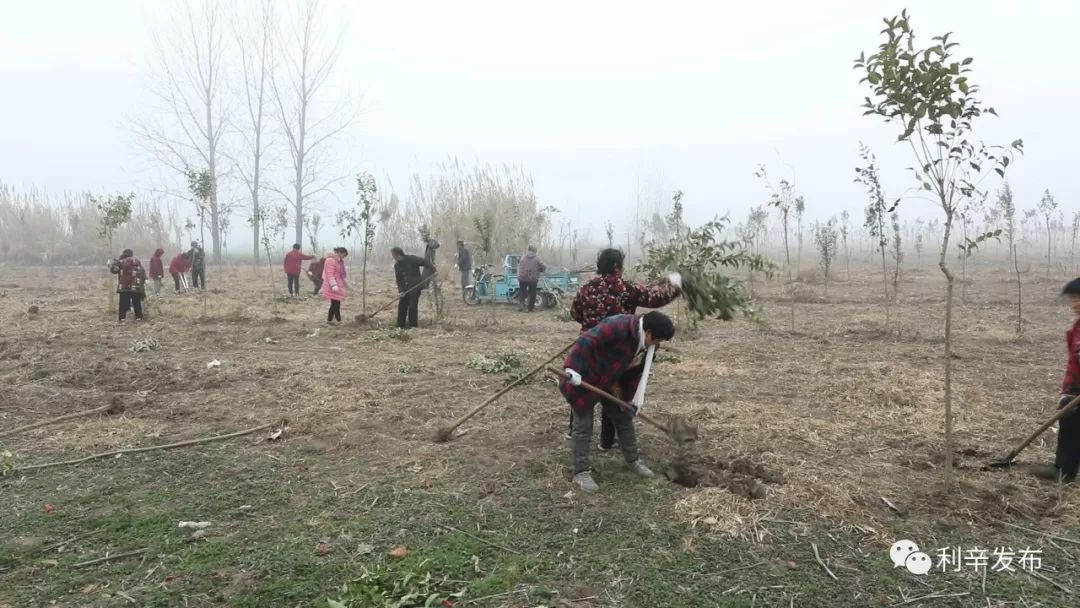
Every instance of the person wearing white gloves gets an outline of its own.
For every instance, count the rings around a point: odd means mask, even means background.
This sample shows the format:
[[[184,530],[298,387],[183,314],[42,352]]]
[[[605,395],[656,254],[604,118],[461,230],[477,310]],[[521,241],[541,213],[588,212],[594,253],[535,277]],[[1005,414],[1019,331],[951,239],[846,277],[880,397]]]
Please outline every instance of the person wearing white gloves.
[[[599,399],[580,385],[584,382],[611,393],[616,391],[626,395],[635,394],[641,375],[626,374],[638,355],[672,338],[676,329],[670,318],[656,310],[643,315],[617,315],[608,318],[581,335],[568,354],[564,365],[566,377],[560,385],[560,390],[571,407],[573,424],[572,439],[573,482],[586,491],[594,492],[599,489],[591,474],[589,454],[594,418],[593,410]],[[626,461],[635,472],[644,477],[654,477],[653,472],[640,460],[633,417],[636,412],[625,412],[613,403],[601,403],[602,409],[612,423]]]

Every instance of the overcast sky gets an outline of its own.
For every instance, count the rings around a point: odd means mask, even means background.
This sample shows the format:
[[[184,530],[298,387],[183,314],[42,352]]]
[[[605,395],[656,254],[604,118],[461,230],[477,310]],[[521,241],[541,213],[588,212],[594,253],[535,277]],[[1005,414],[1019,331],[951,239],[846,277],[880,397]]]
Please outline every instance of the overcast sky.
[[[517,163],[532,173],[540,200],[595,228],[609,217],[623,230],[629,226],[638,185],[685,191],[690,218],[701,221],[729,209],[739,217],[768,196],[753,174],[757,163],[767,163],[776,177],[794,177],[812,216],[825,216],[846,208],[861,220],[865,196],[852,179],[860,139],[872,146],[881,159],[887,188],[894,194],[912,185],[902,169],[911,164],[904,148],[894,145],[895,131],[860,113],[861,90],[851,59],[878,44],[882,18],[908,6],[921,39],[953,30],[963,52],[976,58],[974,79],[1002,118],[985,121],[978,135],[991,144],[1024,138],[1028,153],[1009,171],[1020,208],[1031,207],[1048,187],[1068,214],[1080,208],[1076,171],[1079,128],[1073,112],[1079,96],[1074,26],[1080,16],[1080,3],[1065,1],[866,2],[834,0],[741,3],[673,0],[661,3],[632,0],[548,0],[542,3],[499,0],[359,0],[347,3],[348,39],[338,66],[338,87],[364,91],[364,114],[336,145],[333,158],[347,175],[364,168],[391,179],[403,195],[410,175],[450,156],[486,163]],[[34,185],[50,190],[137,191],[161,185],[161,176],[141,155],[125,125],[148,104],[149,27],[157,20],[157,1],[2,0],[0,12],[0,180],[22,189]],[[906,202],[905,214],[938,217],[928,202]],[[352,183],[345,183],[336,196],[352,199]],[[329,212],[339,204],[328,197],[319,203]]]

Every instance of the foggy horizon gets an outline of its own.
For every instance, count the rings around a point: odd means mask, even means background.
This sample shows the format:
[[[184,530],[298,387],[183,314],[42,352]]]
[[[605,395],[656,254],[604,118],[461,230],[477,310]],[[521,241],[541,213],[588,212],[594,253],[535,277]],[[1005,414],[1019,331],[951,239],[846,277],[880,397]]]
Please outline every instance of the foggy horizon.
[[[448,157],[471,165],[516,165],[532,176],[539,206],[552,205],[598,240],[608,219],[622,236],[634,227],[639,198],[649,213],[678,189],[684,191],[687,219],[696,224],[729,211],[735,222],[770,196],[753,171],[765,163],[773,179],[791,179],[806,199],[807,217],[823,219],[847,209],[856,228],[862,225],[865,189],[852,181],[861,141],[877,154],[887,195],[893,199],[913,187],[908,149],[894,145],[895,128],[860,114],[864,92],[850,63],[860,52],[876,48],[883,19],[908,7],[919,40],[952,31],[961,55],[975,57],[973,81],[982,87],[982,98],[1001,115],[979,122],[975,137],[993,145],[1023,138],[1026,150],[1008,172],[1018,210],[1032,208],[1048,188],[1066,213],[1078,209],[1070,143],[1080,135],[1080,126],[1058,120],[1054,108],[1077,98],[1080,86],[1069,77],[1068,26],[1080,13],[1075,3],[1037,2],[1023,7],[1003,2],[977,3],[766,3],[734,10],[697,2],[673,2],[658,11],[643,2],[552,3],[531,8],[481,0],[449,5],[424,2],[361,2],[328,3],[328,13],[346,23],[345,40],[322,111],[345,99],[360,116],[327,150],[328,168],[343,180],[311,201],[329,229],[335,212],[353,204],[356,172],[369,171],[406,202],[413,174],[425,179]],[[138,201],[153,200],[154,192],[184,190],[181,179],[141,152],[129,125],[150,110],[151,31],[161,27],[163,3],[120,0],[104,5],[51,1],[5,6],[0,24],[0,72],[12,93],[0,101],[5,122],[0,181],[21,191],[135,192]],[[218,190],[238,205],[228,240],[232,250],[249,238],[242,185],[226,176]],[[899,208],[903,218],[940,218],[940,208],[924,200],[906,199]],[[278,148],[267,179],[286,190],[287,152]],[[227,93],[233,95],[236,56],[226,55]],[[181,204],[181,216],[195,214]]]

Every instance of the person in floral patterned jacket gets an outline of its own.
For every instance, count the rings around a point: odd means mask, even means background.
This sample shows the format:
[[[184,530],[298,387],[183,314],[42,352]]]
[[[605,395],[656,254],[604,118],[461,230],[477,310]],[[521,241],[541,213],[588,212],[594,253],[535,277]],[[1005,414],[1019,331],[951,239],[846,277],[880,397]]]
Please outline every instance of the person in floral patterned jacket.
[[[637,308],[661,308],[680,296],[680,289],[674,285],[665,283],[650,286],[634,283],[623,278],[624,254],[616,249],[604,249],[597,256],[597,276],[581,286],[570,307],[571,318],[580,324],[582,333],[590,330],[609,316],[635,313]],[[605,410],[601,411],[600,449],[605,452],[615,446],[616,438],[615,426]],[[642,365],[636,365],[626,370],[627,380],[632,376],[640,377]],[[573,432],[573,414],[570,415],[570,430],[566,436],[569,440]]]

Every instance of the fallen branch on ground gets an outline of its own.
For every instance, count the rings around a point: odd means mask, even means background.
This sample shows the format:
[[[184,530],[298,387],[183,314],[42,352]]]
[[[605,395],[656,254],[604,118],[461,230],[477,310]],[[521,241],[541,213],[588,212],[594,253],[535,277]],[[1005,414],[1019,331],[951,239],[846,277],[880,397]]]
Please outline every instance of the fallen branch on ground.
[[[0,431],[0,437],[5,437],[17,434],[38,428],[59,423],[104,413],[109,414],[121,413],[125,410],[123,404],[117,401],[104,406],[85,411],[61,416],[41,421],[27,425],[4,431]]]
[[[251,434],[281,424],[277,422],[272,422],[248,429],[228,434],[189,440],[163,445],[123,449],[96,454],[78,459],[31,465],[12,469],[12,474],[60,466],[78,464],[94,460],[118,455],[169,449],[219,441]]]
[[[911,598],[897,604],[893,604],[894,607],[901,606],[928,599],[937,599],[944,598],[961,597],[970,595],[970,592],[962,592],[958,593],[946,594],[937,593]]]
[[[835,574],[831,571],[825,563],[820,556],[816,543],[811,543],[814,554],[816,560],[828,574],[832,579],[838,581],[838,579]]]
[[[150,549],[147,548],[141,549],[129,552],[111,555],[107,555],[103,557],[75,564],[73,567],[83,567],[122,558],[131,557],[144,554]]]
[[[519,555],[522,555],[519,551],[500,545],[491,542],[467,532],[448,525],[440,524],[436,524],[443,528],[450,531],[459,533],[494,548],[500,549],[507,552]]]

